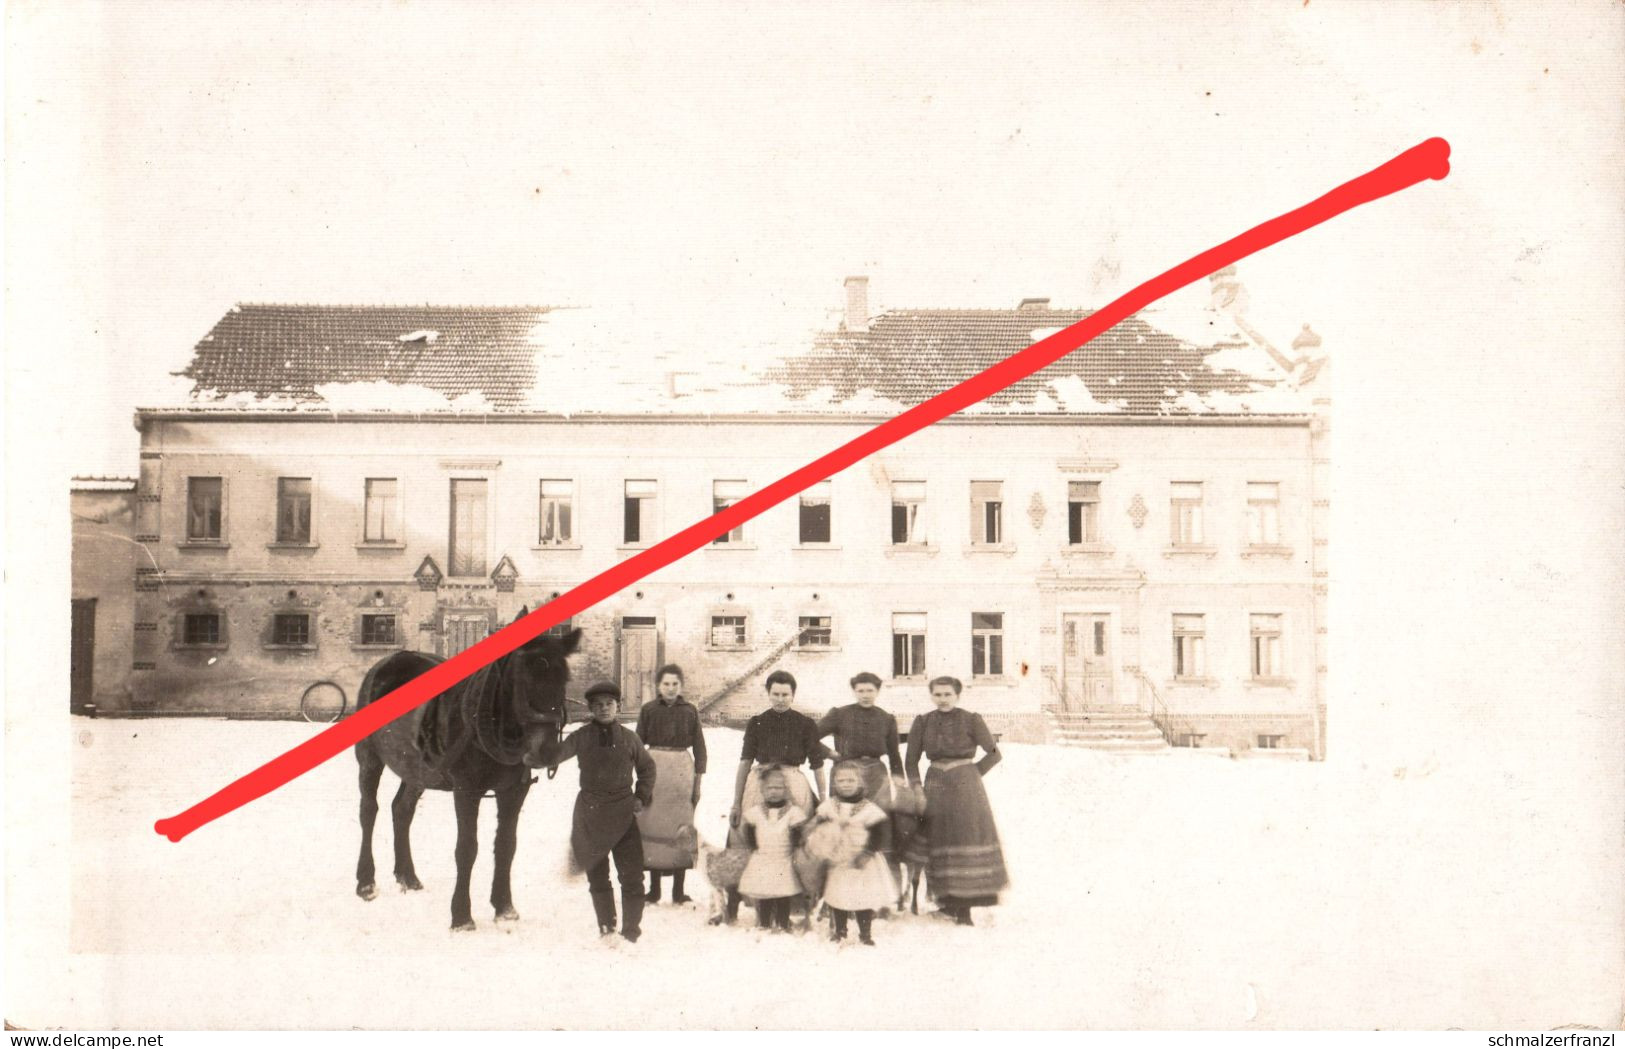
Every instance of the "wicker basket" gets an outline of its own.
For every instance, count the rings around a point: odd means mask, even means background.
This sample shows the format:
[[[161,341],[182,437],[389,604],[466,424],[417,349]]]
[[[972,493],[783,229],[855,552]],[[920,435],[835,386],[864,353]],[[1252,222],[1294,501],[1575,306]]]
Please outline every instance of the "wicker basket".
[[[729,848],[721,850],[706,848],[704,852],[706,877],[709,883],[719,889],[734,889],[738,887],[751,855],[750,850],[743,848]]]

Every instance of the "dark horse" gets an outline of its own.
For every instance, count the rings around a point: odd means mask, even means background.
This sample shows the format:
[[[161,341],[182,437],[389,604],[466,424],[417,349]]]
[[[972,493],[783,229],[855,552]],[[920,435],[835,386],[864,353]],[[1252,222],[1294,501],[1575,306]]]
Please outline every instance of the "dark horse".
[[[567,657],[579,647],[580,629],[561,637],[542,636],[469,676],[434,699],[387,724],[355,746],[359,763],[361,842],[357,871],[357,894],[368,901],[377,895],[371,836],[378,810],[377,791],[385,765],[402,780],[392,805],[396,880],[404,891],[424,888],[415,873],[410,844],[410,827],[418,801],[425,790],[452,790],[458,827],[455,855],[457,875],[451,906],[453,930],[471,930],[470,877],[477,850],[477,825],[480,801],[489,792],[496,797],[497,816],[491,901],[497,921],[519,919],[511,898],[510,873],[515,850],[518,817],[532,781],[531,770],[541,766],[541,748],[556,742],[565,721],[565,687],[569,677]],[[366,672],[358,696],[358,710],[445,660],[426,653],[403,651],[386,657]]]

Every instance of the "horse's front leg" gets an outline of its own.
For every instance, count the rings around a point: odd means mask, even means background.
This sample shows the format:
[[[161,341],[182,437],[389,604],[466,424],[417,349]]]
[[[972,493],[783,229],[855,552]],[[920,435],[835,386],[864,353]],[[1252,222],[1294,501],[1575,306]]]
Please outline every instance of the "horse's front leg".
[[[392,814],[394,838],[394,875],[402,890],[409,891],[421,890],[423,886],[416,874],[410,844],[411,827],[418,802],[425,789],[403,780],[392,804]]]
[[[519,815],[530,788],[528,774],[516,786],[497,792],[497,826],[494,844],[494,868],[491,901],[497,921],[518,920],[519,915],[512,902],[510,874],[516,848]]]
[[[457,871],[452,903],[452,930],[467,931],[476,927],[471,915],[470,886],[472,869],[477,853],[477,830],[479,806],[483,791],[478,790],[458,789],[453,792],[458,829],[455,856]]]
[[[384,766],[384,762],[369,742],[364,742],[355,749],[359,767],[360,804],[359,813],[362,837],[356,872],[357,885],[356,894],[366,901],[376,898],[375,869],[372,840],[378,808],[377,792]]]

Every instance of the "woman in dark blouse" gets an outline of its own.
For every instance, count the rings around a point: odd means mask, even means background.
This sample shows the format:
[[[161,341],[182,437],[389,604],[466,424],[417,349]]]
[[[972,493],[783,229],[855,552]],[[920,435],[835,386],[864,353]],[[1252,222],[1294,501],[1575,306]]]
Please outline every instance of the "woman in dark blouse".
[[[655,904],[661,900],[661,876],[671,873],[673,904],[691,902],[685,890],[685,872],[694,865],[696,844],[694,814],[700,797],[702,776],[706,770],[707,752],[697,709],[682,696],[684,676],[680,666],[668,663],[655,674],[657,699],[640,707],[636,732],[650,752],[658,768],[654,798],[638,818],[644,846],[644,860],[650,875],[650,889],[645,901]]]
[[[992,811],[981,778],[1002,759],[995,740],[980,715],[956,707],[963,687],[957,678],[939,677],[930,682],[931,697],[937,709],[916,718],[909,732],[905,764],[910,784],[920,784],[919,762],[922,753],[932,761],[924,782],[927,799],[925,819],[909,846],[906,861],[925,870],[930,891],[939,901],[941,915],[962,924],[971,925],[970,908],[997,905],[999,892],[1009,883]],[[978,747],[985,755],[974,761]]]
[[[831,709],[817,724],[819,739],[833,735],[839,759],[855,764],[864,781],[864,795],[890,817],[897,803],[892,777],[902,777],[903,771],[896,717],[876,704],[882,681],[875,673],[865,671],[853,676],[849,681],[855,703]],[[893,842],[901,839],[889,818],[882,828],[878,849],[885,857],[894,880],[899,875]]]

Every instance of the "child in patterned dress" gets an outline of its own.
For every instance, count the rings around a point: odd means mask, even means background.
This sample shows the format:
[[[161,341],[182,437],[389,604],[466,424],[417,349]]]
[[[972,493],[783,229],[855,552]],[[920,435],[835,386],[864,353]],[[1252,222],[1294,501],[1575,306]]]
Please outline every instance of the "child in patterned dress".
[[[836,766],[831,779],[831,796],[818,807],[819,826],[811,833],[819,839],[808,846],[829,863],[823,896],[833,915],[832,941],[845,940],[849,918],[856,916],[860,944],[873,945],[872,922],[876,911],[894,905],[898,891],[881,851],[888,819],[886,812],[865,797],[863,770],[856,762],[841,762]]]

